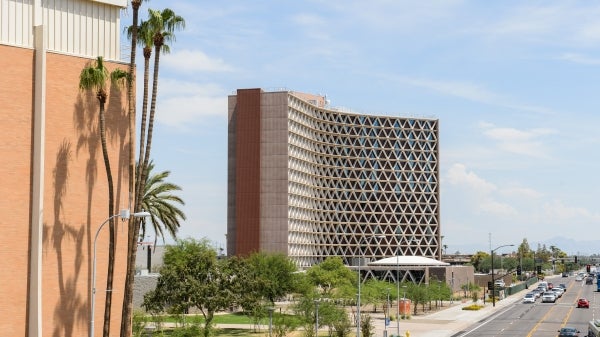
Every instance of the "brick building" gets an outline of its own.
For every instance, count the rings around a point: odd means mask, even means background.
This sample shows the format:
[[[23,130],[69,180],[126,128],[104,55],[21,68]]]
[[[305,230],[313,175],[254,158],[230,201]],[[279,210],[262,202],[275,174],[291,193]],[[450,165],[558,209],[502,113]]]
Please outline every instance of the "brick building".
[[[80,91],[78,87],[80,71],[98,56],[103,56],[110,71],[121,66],[125,71],[128,65],[120,61],[121,9],[127,5],[126,0],[0,0],[0,116],[0,158],[1,196],[0,277],[0,331],[7,336],[87,336],[89,326],[92,247],[96,230],[108,217],[106,173],[103,162],[98,130],[98,103],[94,94]],[[127,208],[129,147],[126,92],[110,91],[106,107],[107,137],[115,187],[116,209]],[[118,220],[115,274],[112,311],[112,331],[118,333],[121,316],[127,245],[127,225]],[[98,236],[96,324],[96,334],[101,334],[107,268],[108,228]]]

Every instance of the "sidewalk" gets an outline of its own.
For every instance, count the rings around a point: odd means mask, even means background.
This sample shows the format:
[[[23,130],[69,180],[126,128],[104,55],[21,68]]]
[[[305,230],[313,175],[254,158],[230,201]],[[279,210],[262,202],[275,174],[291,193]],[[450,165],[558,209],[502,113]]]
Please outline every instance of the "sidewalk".
[[[460,336],[460,332],[465,332],[468,327],[481,320],[494,314],[502,312],[505,308],[516,302],[520,301],[529,290],[525,289],[504,299],[496,302],[494,307],[491,303],[485,303],[484,308],[474,311],[462,310],[462,308],[473,303],[470,300],[464,303],[460,302],[455,302],[451,304],[446,302],[444,307],[434,312],[413,316],[409,319],[405,320],[400,320],[399,328],[396,321],[390,323],[386,330],[384,323],[384,317],[382,313],[374,314],[370,314],[373,319],[373,324],[375,328],[375,332],[374,337],[382,337],[386,335],[385,331],[387,330],[387,337],[396,337],[398,329],[401,337],[407,337],[407,330],[411,337],[443,337]],[[253,329],[254,325],[244,324],[217,324],[217,328],[232,328]],[[268,332],[268,325],[260,325],[260,331]],[[324,331],[320,329],[319,336]],[[483,304],[480,300],[478,304]],[[164,325],[173,325],[167,323]]]
[[[490,303],[486,303],[484,308],[476,311],[462,310],[462,308],[471,304],[471,301],[464,303],[456,302],[445,308],[429,314],[414,316],[407,320],[400,320],[400,336],[404,337],[409,330],[411,337],[450,337],[465,331],[468,327],[481,320],[492,315],[500,312],[507,307],[523,299],[524,294],[531,290],[525,289],[521,291],[495,303],[495,307]],[[380,337],[384,336],[384,319],[382,315],[381,317],[375,317],[375,333],[374,337]],[[396,322],[391,322],[387,329],[387,337],[397,336],[398,327]],[[480,300],[479,304],[483,304]]]

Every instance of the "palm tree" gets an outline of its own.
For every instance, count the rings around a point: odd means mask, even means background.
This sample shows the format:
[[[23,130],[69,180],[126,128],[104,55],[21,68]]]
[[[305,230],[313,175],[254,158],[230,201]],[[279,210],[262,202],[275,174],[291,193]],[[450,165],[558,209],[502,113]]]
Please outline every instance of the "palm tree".
[[[176,239],[176,235],[180,225],[180,220],[186,220],[185,214],[176,206],[177,204],[184,205],[184,201],[179,197],[173,194],[174,191],[181,191],[180,187],[172,183],[166,182],[166,180],[170,174],[170,171],[163,171],[155,174],[152,172],[154,168],[154,164],[151,160],[145,170],[146,180],[144,186],[144,192],[141,199],[142,209],[149,212],[151,215],[150,219],[155,233],[164,240],[165,234],[165,230],[172,238]],[[145,237],[146,230],[147,230],[145,221],[142,221],[141,231],[141,238]]]
[[[146,167],[149,161],[151,149],[153,132],[153,127],[155,112],[158,83],[158,77],[160,57],[161,52],[166,54],[170,52],[169,42],[175,41],[174,31],[185,28],[185,20],[180,16],[175,14],[172,10],[167,8],[161,11],[149,9],[148,27],[152,34],[155,53],[154,57],[153,82],[151,104],[147,130],[147,137],[144,149],[144,157],[139,159],[141,163],[141,167]],[[141,182],[145,182],[144,170],[142,170],[139,180],[140,184],[136,187],[137,191],[137,196],[136,209],[139,209],[141,194],[144,190]]]
[[[136,163],[135,156],[135,133],[136,107],[133,86],[135,82],[135,74],[134,70],[136,61],[139,8],[144,0],[131,0],[132,10],[133,10],[132,25],[130,30],[131,46],[129,68],[128,70],[130,79],[128,86],[129,137],[130,141],[129,152],[129,183],[128,187],[129,197],[129,208],[134,207],[135,203],[135,167]],[[128,232],[128,254],[124,296],[120,334],[121,337],[127,337],[131,335],[132,313],[133,286],[135,255],[137,247],[136,242],[136,234],[138,231],[136,227],[139,223],[135,220],[135,216],[129,219],[129,228],[135,228]]]
[[[142,103],[142,109],[140,133],[139,155],[138,158],[144,158],[145,143],[146,137],[146,130],[149,89],[149,80],[150,60],[153,48],[153,31],[152,31],[148,21],[142,21],[138,29],[138,37],[139,35],[138,44],[143,48],[144,64],[143,94]],[[139,181],[141,176],[140,171],[136,171],[136,181]],[[131,35],[132,27],[129,27],[127,32],[129,37]]]
[[[113,180],[108,153],[106,138],[105,105],[107,100],[108,94],[106,90],[107,82],[110,76],[111,83],[117,88],[124,85],[124,81],[129,78],[128,73],[122,70],[118,69],[109,74],[108,70],[104,64],[103,58],[99,56],[94,63],[87,66],[81,71],[79,81],[79,88],[82,90],[93,90],[99,103],[99,129],[103,158],[107,176],[108,190],[108,217],[112,217],[114,213],[114,189]],[[115,236],[114,219],[111,218],[109,225],[110,232],[109,239],[109,253],[107,279],[107,289],[112,289],[114,271],[115,255]],[[106,294],[103,335],[106,337],[109,336],[112,292],[107,290]]]

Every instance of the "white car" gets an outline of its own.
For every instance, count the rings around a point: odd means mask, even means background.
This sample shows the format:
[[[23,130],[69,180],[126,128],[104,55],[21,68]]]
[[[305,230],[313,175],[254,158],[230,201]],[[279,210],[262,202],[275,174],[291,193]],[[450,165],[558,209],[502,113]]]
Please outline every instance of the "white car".
[[[555,293],[557,298],[563,297],[562,296],[564,292],[564,290],[563,289],[559,287],[556,287],[551,290],[551,291]]]
[[[534,303],[536,302],[536,298],[535,294],[531,293],[527,293],[524,297],[523,299],[523,303]]]
[[[542,296],[542,302],[545,303],[549,302],[554,303],[556,302],[556,298],[557,298],[554,292],[550,291],[546,291],[548,292],[544,292]]]
[[[579,282],[583,280],[583,277],[579,275],[575,278],[576,279],[574,280]]]

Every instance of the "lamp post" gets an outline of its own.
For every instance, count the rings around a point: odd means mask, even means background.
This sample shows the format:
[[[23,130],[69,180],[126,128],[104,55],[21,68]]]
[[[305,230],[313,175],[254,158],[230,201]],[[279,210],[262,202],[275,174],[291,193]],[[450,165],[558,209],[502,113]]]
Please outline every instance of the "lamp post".
[[[357,310],[357,332],[355,336],[360,337],[360,328],[361,318],[360,314],[361,298],[361,259],[365,259],[365,253],[363,249],[361,249],[361,246],[363,242],[367,238],[363,237],[359,242],[359,250],[360,248],[361,258],[359,259],[358,266],[358,287]],[[379,239],[385,237],[382,235],[378,236],[374,236],[370,237],[367,239],[375,238]]]
[[[315,310],[316,314],[315,319],[315,337],[318,337],[319,318],[319,300],[314,300],[315,306]]]
[[[119,217],[123,220],[128,220],[130,216],[137,217],[145,217],[150,216],[150,213],[144,211],[131,214],[129,209],[123,209],[117,214],[111,216],[102,223],[98,229],[94,237],[93,254],[92,281],[90,291],[90,327],[89,336],[92,337],[94,336],[94,326],[95,304],[95,296],[96,290],[95,286],[96,276],[96,255],[97,239],[100,232],[104,225],[114,218]]]
[[[268,309],[269,315],[269,337],[273,336],[272,335],[272,321],[274,309],[273,307],[269,307]]]
[[[494,249],[491,250],[491,266],[492,286],[492,299],[493,307],[495,307],[495,289],[494,270],[494,252],[499,249],[505,247],[514,246],[514,244],[509,244],[507,245],[503,245],[499,246]]]
[[[387,317],[385,317],[384,324],[384,336],[387,337],[387,327],[391,316],[390,307],[390,303],[389,298],[390,294],[390,290],[388,287],[386,290],[386,301],[387,313]]]
[[[397,325],[397,334],[399,337],[399,316],[400,296],[400,285],[399,270],[400,272],[399,263],[399,257],[400,256],[396,255],[397,279],[396,278],[397,287],[397,313],[396,317]]]

